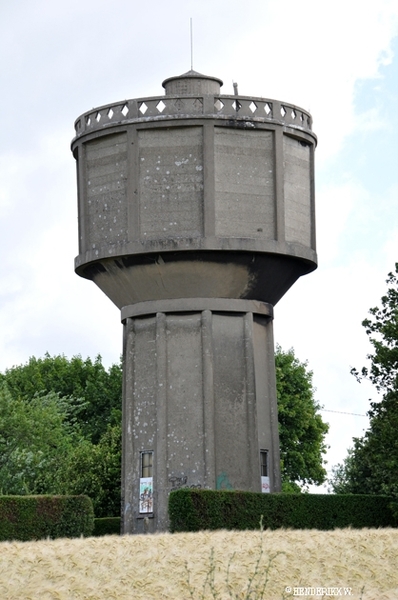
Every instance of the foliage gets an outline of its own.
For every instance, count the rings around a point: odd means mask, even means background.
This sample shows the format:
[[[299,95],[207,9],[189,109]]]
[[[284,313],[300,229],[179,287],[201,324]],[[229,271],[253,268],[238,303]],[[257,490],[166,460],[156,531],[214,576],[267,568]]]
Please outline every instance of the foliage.
[[[76,440],[76,436],[65,419],[65,413],[59,402],[58,396],[53,392],[43,395],[35,396],[29,400],[18,397],[13,399],[6,385],[2,384],[0,388],[0,492],[8,494],[39,494],[54,490],[56,486],[58,467],[62,465]]]
[[[364,378],[368,378],[383,395],[382,400],[378,402],[371,402],[369,411],[370,423],[369,429],[362,438],[353,438],[354,444],[343,463],[334,468],[330,484],[333,491],[337,493],[350,493],[387,494],[398,497],[398,441],[397,437],[398,425],[398,262],[395,266],[395,273],[389,273],[387,280],[388,288],[387,293],[381,299],[381,308],[376,307],[369,310],[371,317],[366,319],[362,323],[373,347],[373,353],[367,357],[371,362],[370,369],[364,366],[360,373],[354,368],[352,372],[360,382]]]
[[[78,422],[85,437],[96,443],[105,432],[109,424],[113,425],[119,423],[121,418],[122,365],[112,365],[108,371],[103,367],[101,356],[97,356],[94,362],[88,357],[85,361],[79,355],[69,359],[62,355],[52,357],[47,352],[44,358],[31,357],[27,364],[13,367],[0,374],[0,382],[5,381],[12,396],[28,400],[39,394],[44,395],[50,392],[56,392],[60,398],[66,399],[67,418],[71,424]]]
[[[25,541],[49,538],[90,536],[94,527],[94,516],[92,502],[87,496],[0,496],[0,541],[7,541],[16,540]]]
[[[96,517],[106,517],[111,515],[115,516],[120,514],[121,492],[121,424],[108,427],[96,446],[87,440],[82,440],[68,456],[59,475],[59,481],[58,492],[65,494],[86,494],[92,498]]]
[[[312,372],[308,371],[306,362],[302,363],[296,358],[293,349],[284,353],[278,345],[275,354],[280,444],[281,458],[282,482],[284,492],[299,492],[300,485],[313,484],[322,484],[326,478],[326,471],[323,465],[323,455],[327,450],[324,439],[329,427],[322,420],[321,416],[318,412],[320,408],[314,397],[315,392],[312,382]]]
[[[223,529],[235,530],[258,529],[259,516],[262,515],[264,528],[274,529],[285,528],[330,530],[336,528],[351,527],[355,528],[374,527],[387,527],[396,525],[396,520],[391,509],[391,498],[387,496],[311,494],[266,494],[236,491],[195,490],[187,488],[171,492],[169,499],[170,531],[175,532]]]
[[[101,537],[107,535],[120,535],[121,529],[121,517],[105,517],[101,518],[94,518],[94,530],[92,535],[96,537]]]
[[[0,491],[9,494],[86,494],[93,499],[95,513],[98,518],[120,515],[121,463],[121,417],[122,371],[121,365],[114,365],[107,371],[103,366],[99,355],[93,363],[88,357],[85,361],[79,356],[68,359],[64,356],[51,356],[47,354],[41,360],[31,356],[27,364],[13,367],[0,376]],[[295,358],[293,350],[285,353],[278,347],[276,354],[276,365],[283,478],[283,490],[292,493],[300,492],[300,485],[323,482],[325,474],[321,459],[325,449],[323,441],[327,428],[317,413],[319,406],[315,401],[311,372]]]
[[[47,354],[43,359],[30,358],[27,364],[10,368],[0,375],[0,492],[8,494],[86,494],[93,498],[96,516],[120,515],[121,417],[122,375],[121,365],[113,365],[109,370],[105,369],[99,355],[93,363],[88,357],[85,361],[79,356],[68,359],[64,356],[51,356]]]
[[[398,263],[395,263],[395,272],[390,272],[386,281],[388,286],[387,293],[381,299],[381,308],[375,307],[369,310],[371,317],[366,319],[362,323],[373,347],[374,352],[366,357],[372,362],[370,369],[363,367],[360,375],[355,368],[351,371],[358,379],[367,378],[375,385],[377,390],[383,392],[397,392],[398,388]]]

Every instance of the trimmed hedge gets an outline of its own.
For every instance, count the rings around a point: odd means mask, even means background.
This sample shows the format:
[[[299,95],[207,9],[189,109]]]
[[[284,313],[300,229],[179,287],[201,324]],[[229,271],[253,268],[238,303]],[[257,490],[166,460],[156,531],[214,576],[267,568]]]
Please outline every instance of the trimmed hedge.
[[[69,538],[92,535],[94,527],[94,515],[92,501],[86,496],[0,496],[0,541],[10,541],[15,540],[24,541],[37,540],[47,538]]]
[[[94,530],[92,534],[94,536],[99,537],[107,535],[120,535],[121,523],[121,517],[108,517],[104,518],[94,518]]]
[[[261,516],[263,527],[271,529],[283,528],[328,530],[349,527],[358,528],[393,527],[398,525],[391,509],[392,498],[385,496],[359,495],[297,494],[266,494],[236,491],[222,491],[187,489],[180,489],[170,493],[169,504],[170,530],[174,532],[222,529],[251,530],[259,528]]]

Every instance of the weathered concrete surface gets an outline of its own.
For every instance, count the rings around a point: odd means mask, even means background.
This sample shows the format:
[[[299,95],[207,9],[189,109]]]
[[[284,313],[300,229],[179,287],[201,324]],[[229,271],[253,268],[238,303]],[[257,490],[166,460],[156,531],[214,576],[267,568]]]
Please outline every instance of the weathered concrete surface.
[[[167,501],[170,490],[183,486],[277,491],[281,488],[272,320],[272,308],[300,276],[316,268],[314,188],[314,151],[316,143],[311,116],[301,108],[271,99],[220,95],[221,80],[192,72],[163,81],[166,96],[128,100],[90,110],[76,120],[72,150],[77,162],[79,222],[79,254],[75,261],[76,272],[95,283],[120,308],[124,327],[123,456],[123,532],[128,533],[167,530]]]
[[[219,294],[223,297],[248,297],[275,304],[298,277],[316,268],[313,158],[316,139],[308,124],[310,116],[301,109],[264,99],[219,96],[220,80],[189,73],[184,77],[171,78],[164,83],[168,94],[177,94],[181,88],[187,95],[135,101],[136,119],[116,112],[116,106],[102,109],[78,120],[87,124],[71,144],[78,164],[79,216],[79,255],[76,259],[76,272],[92,280],[118,305],[157,298],[202,295],[199,289],[191,289],[189,270],[178,256],[183,252],[193,251],[191,258],[201,272],[208,270],[209,288],[219,279],[215,264],[240,264],[233,276],[240,283]],[[253,281],[269,280],[269,264],[277,264],[279,269],[273,269],[272,284],[255,288],[255,295],[251,294]],[[255,258],[247,274],[242,271],[242,253],[250,253],[247,262]],[[146,293],[148,276],[159,290]],[[165,293],[163,285],[166,280],[175,291]],[[125,290],[116,292],[115,275]],[[203,254],[208,252],[213,253],[209,262]],[[191,290],[185,293],[179,289],[186,285]],[[266,255],[269,260],[260,260],[257,255]],[[175,260],[177,275],[171,268]],[[115,122],[115,113],[123,118]],[[203,295],[212,296],[207,289]],[[264,109],[271,106],[269,115]]]
[[[162,302],[148,303],[147,312],[157,310],[156,314],[143,314],[126,318],[124,332],[125,386],[123,431],[124,533],[143,532],[145,514],[138,515],[140,468],[139,459],[140,451],[152,450],[157,458],[153,474],[154,509],[149,521],[150,530],[166,530],[168,525],[167,502],[169,492],[180,487],[193,487],[215,489],[239,489],[260,492],[259,449],[268,449],[271,490],[280,489],[278,432],[272,328],[272,306],[246,301],[216,301],[215,310],[199,310],[200,306],[213,305],[208,299],[177,301],[177,310],[169,310],[170,302],[161,310]],[[145,305],[140,305],[140,312],[145,312]]]

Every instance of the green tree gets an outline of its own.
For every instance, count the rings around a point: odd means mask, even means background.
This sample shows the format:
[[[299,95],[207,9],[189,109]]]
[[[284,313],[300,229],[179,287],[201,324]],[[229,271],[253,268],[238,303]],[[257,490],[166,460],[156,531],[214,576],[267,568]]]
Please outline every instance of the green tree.
[[[120,365],[114,365],[106,372],[98,356],[94,363],[89,359],[83,360],[80,356],[69,359],[63,356],[52,357],[47,354],[43,359],[30,358],[27,364],[8,369],[0,378],[2,393],[0,404],[0,486],[4,493],[85,493],[93,499],[96,516],[114,516],[120,513],[121,463],[121,415],[122,371]],[[312,381],[312,372],[308,371],[306,363],[299,363],[292,350],[285,352],[278,348],[276,354],[276,366],[283,481],[285,490],[295,491],[310,483],[321,483],[326,479],[321,457],[325,452],[324,437],[328,428],[318,413],[319,405],[315,402]]]
[[[53,392],[43,395],[36,395],[31,399],[27,400],[19,397],[13,397],[4,382],[0,387],[0,493],[7,494],[33,494],[55,492],[57,485],[57,471],[67,458],[78,438],[66,420],[66,414],[57,394]]]
[[[282,480],[283,491],[299,491],[301,487],[310,484],[322,484],[326,478],[323,457],[327,449],[324,439],[328,429],[328,424],[324,423],[318,411],[321,407],[314,398],[314,390],[312,381],[313,373],[307,369],[307,362],[301,363],[296,357],[292,349],[284,353],[277,345],[275,356],[280,444]]]
[[[0,374],[0,385],[2,392],[0,403],[0,491],[9,494],[40,493],[83,493],[91,495],[97,516],[111,516],[120,514],[120,481],[122,374],[121,363],[105,370],[100,355],[93,361],[76,356],[70,359],[62,355],[53,357],[46,353],[44,358],[31,357],[27,364],[13,367]]]
[[[364,366],[359,373],[355,368],[351,371],[360,382],[365,378],[369,379],[383,396],[379,402],[371,401],[368,413],[370,420],[369,428],[363,437],[353,439],[353,446],[343,463],[334,467],[330,482],[331,488],[335,493],[364,493],[377,494],[384,493],[398,496],[398,316],[398,263],[395,264],[395,272],[389,273],[386,282],[388,287],[387,292],[381,299],[381,306],[370,309],[370,317],[362,322],[374,351],[367,356],[370,361],[370,368]]]
[[[69,359],[63,355],[51,356],[47,353],[44,358],[31,357],[26,365],[15,366],[6,370],[4,374],[0,374],[0,382],[5,381],[13,397],[20,397],[26,399],[33,398],[37,393],[44,394],[54,392],[65,399],[66,416],[70,423],[78,422],[85,437],[97,444],[109,426],[119,423],[121,419],[122,389],[122,364],[112,365],[108,371],[102,364],[101,356],[97,356],[94,362],[88,357],[85,361],[79,355]]]
[[[92,500],[96,517],[118,516],[120,512],[121,496],[121,424],[116,425],[109,425],[106,431],[102,436],[98,444],[94,445],[89,440],[82,440],[68,456],[59,473],[59,484],[56,492],[63,494],[87,494]]]

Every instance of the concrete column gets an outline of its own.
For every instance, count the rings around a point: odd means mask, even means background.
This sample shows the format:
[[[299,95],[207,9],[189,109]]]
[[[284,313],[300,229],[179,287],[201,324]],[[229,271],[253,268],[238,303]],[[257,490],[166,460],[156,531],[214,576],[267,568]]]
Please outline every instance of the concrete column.
[[[272,491],[279,491],[279,482],[276,476],[279,466],[277,410],[275,394],[272,337],[272,307],[264,303],[241,300],[203,299],[181,299],[172,306],[168,301],[150,302],[124,308],[125,348],[124,458],[123,465],[125,519],[123,533],[168,530],[167,506],[169,491],[183,487],[194,487],[212,489],[243,489],[260,492],[261,488],[260,450],[269,452]],[[140,514],[140,456],[146,452],[153,453],[153,511]]]

